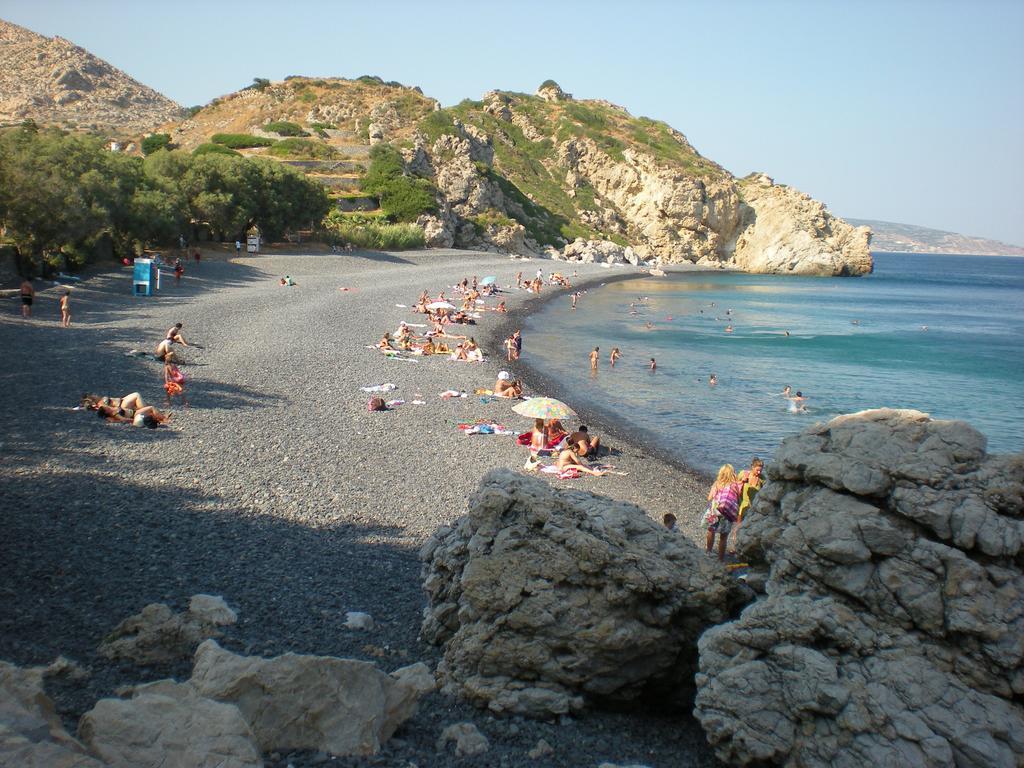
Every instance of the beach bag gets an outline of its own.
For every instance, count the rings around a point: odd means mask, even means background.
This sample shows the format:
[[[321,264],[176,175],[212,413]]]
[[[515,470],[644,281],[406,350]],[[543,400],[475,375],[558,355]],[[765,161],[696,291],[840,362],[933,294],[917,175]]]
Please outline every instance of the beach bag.
[[[368,402],[368,411],[385,411],[387,408],[385,401],[379,397],[372,397]]]
[[[709,527],[716,525],[719,517],[717,502],[713,498],[708,504],[700,520],[702,526]]]

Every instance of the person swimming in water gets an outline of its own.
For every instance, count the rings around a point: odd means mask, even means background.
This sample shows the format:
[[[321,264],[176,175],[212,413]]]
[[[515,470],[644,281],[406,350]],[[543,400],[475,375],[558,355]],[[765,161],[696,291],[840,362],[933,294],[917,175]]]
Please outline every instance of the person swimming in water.
[[[708,382],[710,386],[716,386],[718,382],[717,377],[715,373],[711,373]]]
[[[789,402],[789,411],[792,413],[803,413],[807,412],[805,403],[807,398],[803,396],[801,391],[797,391],[794,396],[789,396],[786,398]]]

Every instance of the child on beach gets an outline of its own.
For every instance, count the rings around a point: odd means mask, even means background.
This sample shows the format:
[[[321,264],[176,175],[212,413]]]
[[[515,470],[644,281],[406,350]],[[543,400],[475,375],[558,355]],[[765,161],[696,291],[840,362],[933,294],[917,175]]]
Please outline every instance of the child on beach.
[[[20,293],[22,305],[22,317],[26,319],[31,318],[31,310],[35,295],[35,291],[30,280],[25,279],[20,286]]]
[[[716,532],[719,538],[718,547],[718,560],[724,561],[728,537],[737,518],[742,483],[738,479],[734,467],[726,463],[719,470],[715,481],[708,493],[707,499],[709,503],[703,519],[707,527],[706,550],[708,554],[712,553]]]
[[[69,327],[71,319],[70,306],[70,299],[71,289],[67,287],[60,299],[61,326],[65,328]]]
[[[185,395],[184,386],[186,379],[175,363],[174,353],[170,352],[164,357],[164,387],[166,392],[168,407],[172,402],[172,397],[180,395],[183,406],[188,407],[188,402]]]

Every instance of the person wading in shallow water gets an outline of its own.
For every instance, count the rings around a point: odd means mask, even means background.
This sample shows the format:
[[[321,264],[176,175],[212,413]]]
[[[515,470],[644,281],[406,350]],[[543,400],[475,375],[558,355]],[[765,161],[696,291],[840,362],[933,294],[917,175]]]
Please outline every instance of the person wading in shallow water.
[[[590,363],[592,371],[596,371],[598,367],[599,347],[595,347],[590,354]]]

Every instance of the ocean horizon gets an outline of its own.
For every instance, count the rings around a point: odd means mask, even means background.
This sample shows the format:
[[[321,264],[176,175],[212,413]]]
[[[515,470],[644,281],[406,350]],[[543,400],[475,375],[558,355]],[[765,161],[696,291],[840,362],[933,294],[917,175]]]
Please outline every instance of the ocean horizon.
[[[573,312],[568,295],[549,302],[523,321],[527,364],[555,383],[573,405],[605,415],[608,423],[641,433],[657,453],[706,473],[727,462],[744,467],[753,456],[770,457],[783,437],[840,414],[882,407],[916,409],[937,418],[965,420],[986,435],[990,453],[1024,450],[1024,415],[1014,408],[1024,401],[1024,260],[1005,257],[875,252],[875,273],[859,278],[800,277],[717,271],[684,271],[658,278],[642,275],[589,287]],[[805,410],[796,410],[782,393],[787,386],[806,397]],[[588,357],[595,346],[600,348],[598,369],[592,372]],[[608,354],[617,346],[623,354],[613,369]]]

